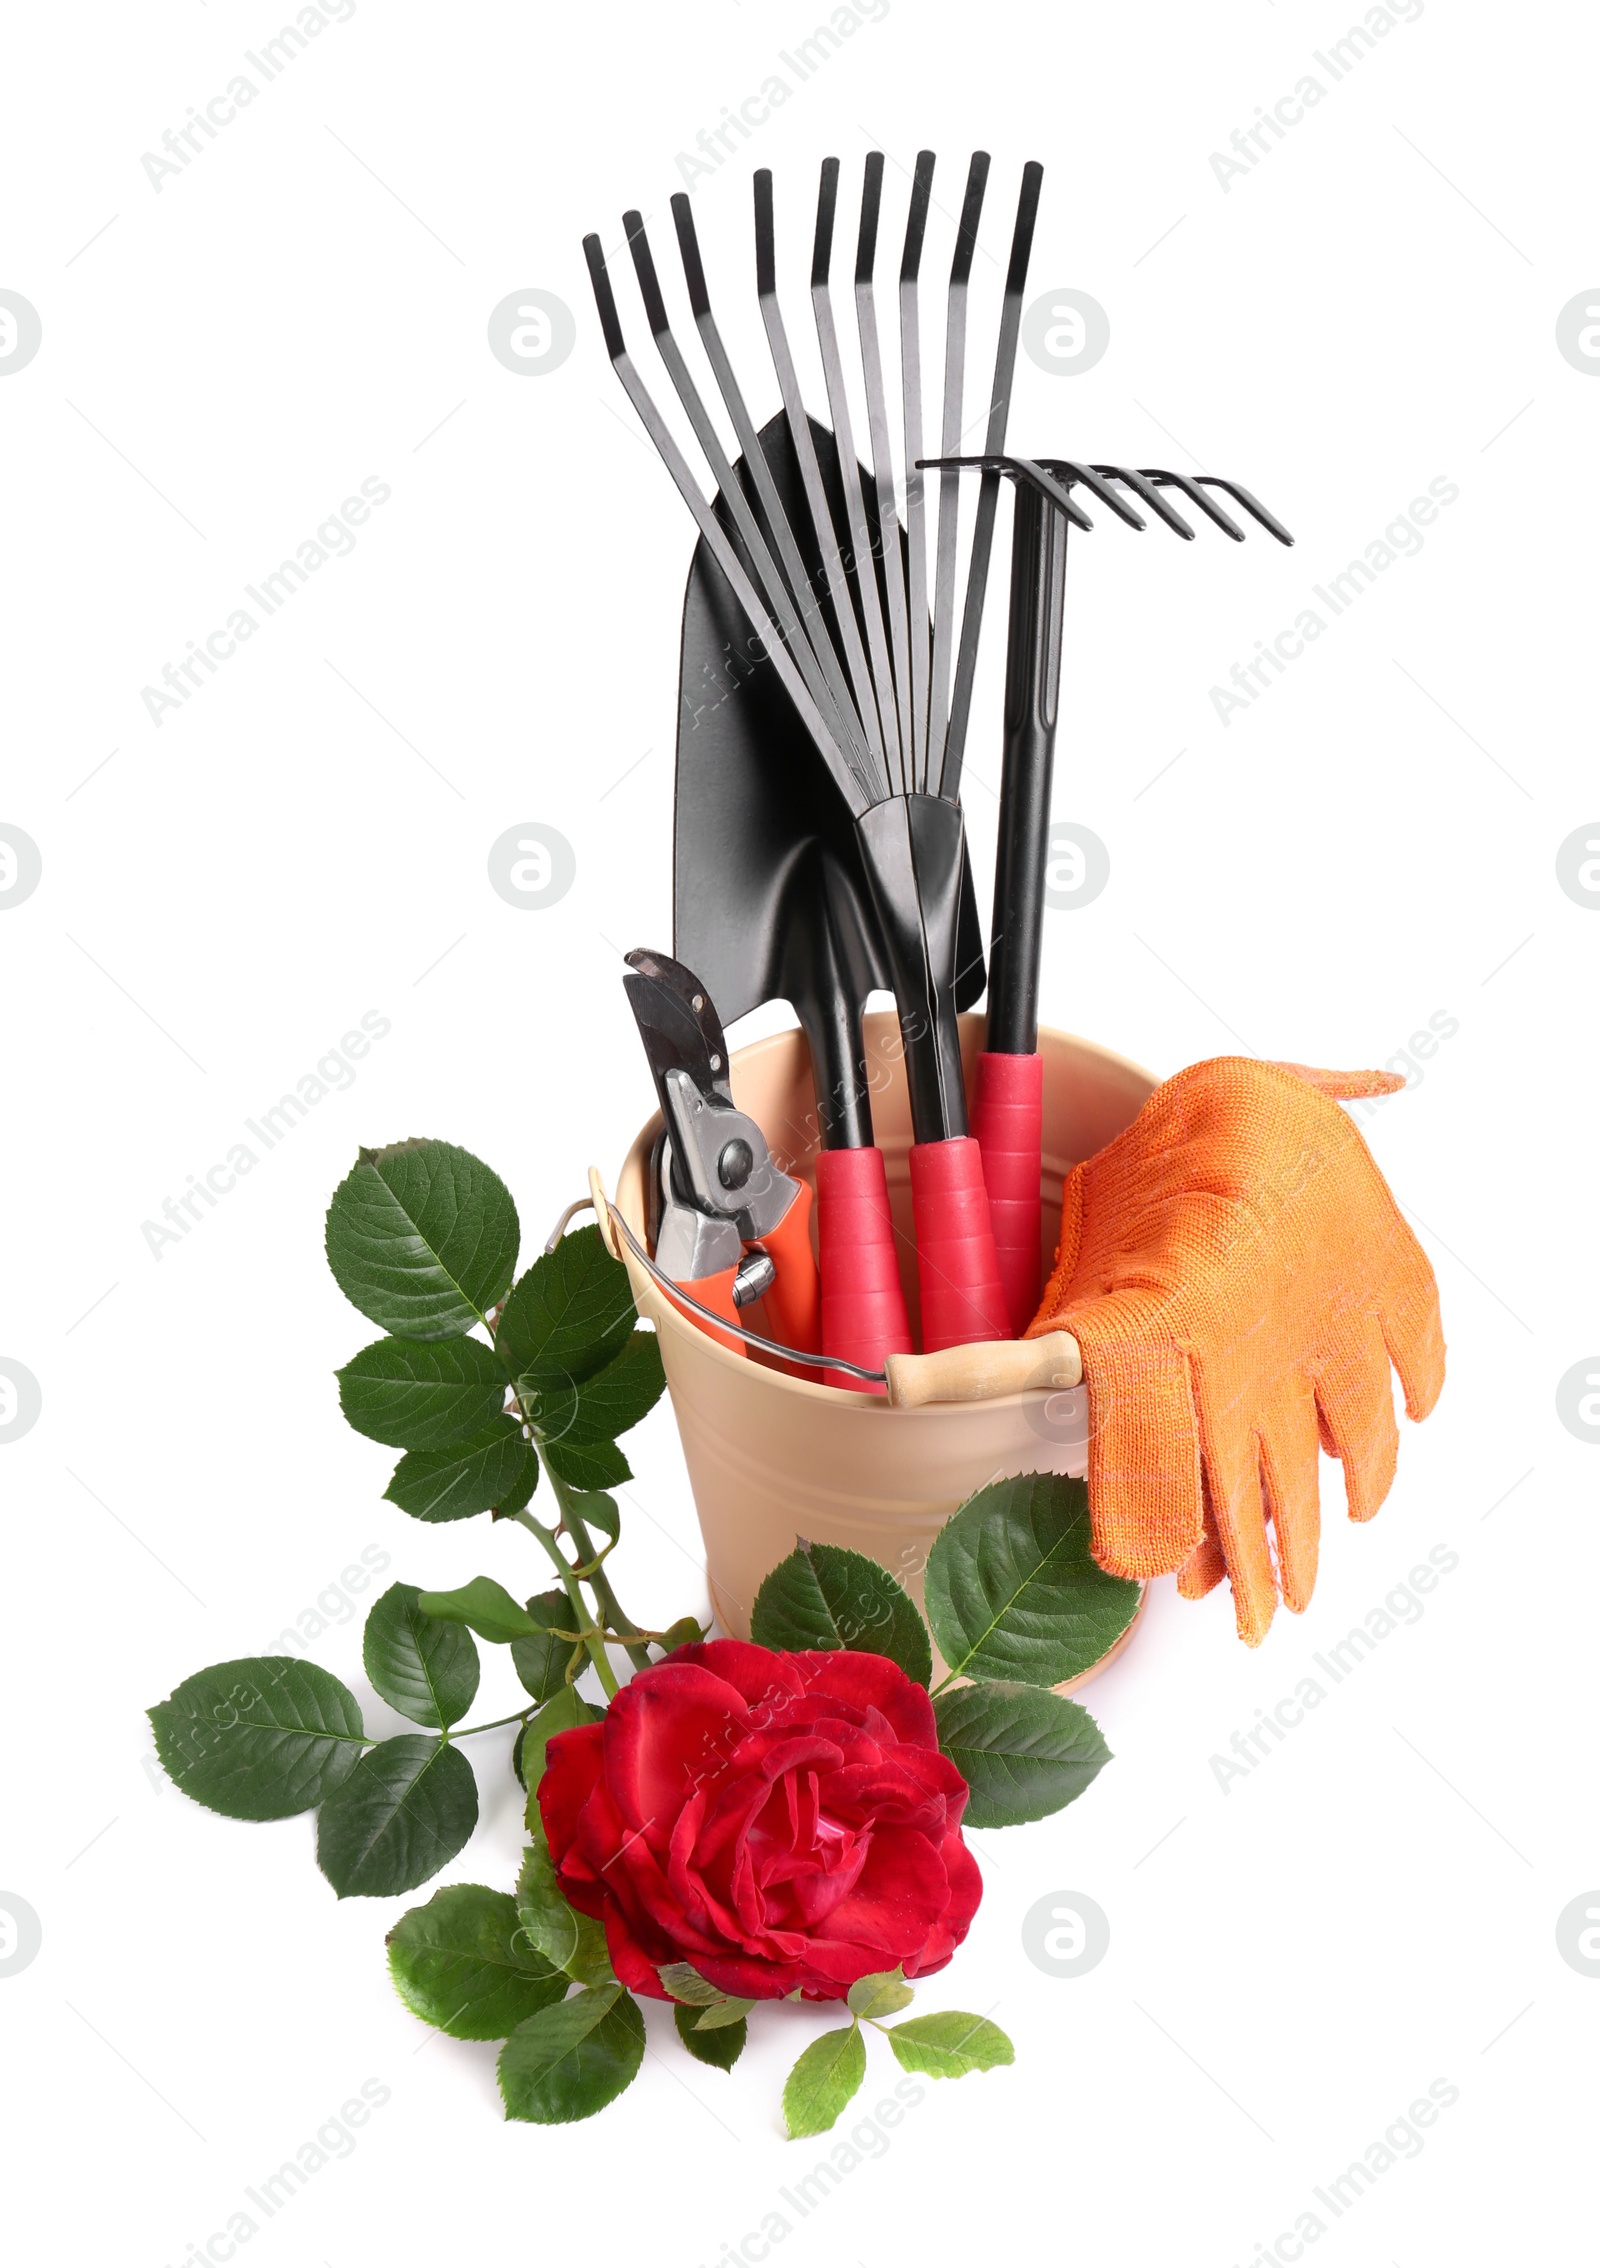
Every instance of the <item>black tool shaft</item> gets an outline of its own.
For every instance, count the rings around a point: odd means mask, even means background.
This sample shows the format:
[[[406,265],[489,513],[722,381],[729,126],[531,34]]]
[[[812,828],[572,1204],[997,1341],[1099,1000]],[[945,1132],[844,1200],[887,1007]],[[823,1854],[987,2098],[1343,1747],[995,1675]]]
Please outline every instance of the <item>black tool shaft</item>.
[[[1062,655],[1068,520],[1028,481],[1015,482],[1001,792],[991,941],[987,1050],[999,1054],[1032,1054],[1037,1050],[1039,968]]]
[[[947,797],[957,797],[971,703],[1000,476],[987,471],[982,476],[975,515],[966,594],[949,719],[939,781],[928,784]],[[991,457],[1003,451],[1022,315],[1022,305],[1042,182],[1042,166],[1031,160],[1024,169],[1005,287],[984,448]]]
[[[810,295],[840,466],[843,497],[851,550],[850,571],[865,628],[870,672],[864,696],[863,721],[875,721],[880,729],[876,745],[887,785],[897,776],[897,762],[888,752],[898,749],[898,723],[895,711],[892,668],[874,563],[875,549],[863,499],[831,286],[832,247],[837,207],[839,160],[824,158],[820,172]]]
[[[884,166],[883,153],[872,151],[865,160],[855,272],[855,303],[875,492],[879,558],[886,600],[898,735],[899,766],[898,791],[909,792],[916,786],[911,684],[910,635],[904,566],[902,559],[886,389],[875,299],[875,268]]]
[[[956,563],[959,516],[959,474],[952,466],[941,470],[935,559],[934,622],[930,678],[928,742],[923,786],[936,786],[941,776],[948,711],[950,665],[954,648]],[[975,152],[971,159],[949,280],[946,323],[943,401],[939,446],[942,458],[953,458],[960,453],[969,282],[990,159],[987,152]]]

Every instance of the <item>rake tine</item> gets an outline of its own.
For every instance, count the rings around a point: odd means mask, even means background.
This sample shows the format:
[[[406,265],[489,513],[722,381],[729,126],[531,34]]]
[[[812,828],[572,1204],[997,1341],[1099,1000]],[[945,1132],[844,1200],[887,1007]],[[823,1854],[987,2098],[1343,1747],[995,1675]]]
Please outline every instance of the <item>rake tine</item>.
[[[899,734],[892,699],[892,669],[876,574],[871,533],[867,519],[831,295],[830,274],[840,161],[824,158],[820,174],[811,284],[811,294],[820,353],[838,451],[848,530],[856,569],[854,580],[864,620],[870,667],[867,698],[858,701],[864,713],[881,722],[881,735],[876,743],[886,785],[892,774],[886,751]]]
[[[865,716],[871,704],[872,685],[861,646],[848,581],[777,296],[771,169],[759,169],[753,179],[758,299],[828,588],[861,714]],[[882,788],[892,785],[886,756]],[[870,798],[875,800],[880,790],[875,784]]]
[[[1043,466],[1066,481],[1079,481],[1101,502],[1126,524],[1139,531],[1145,528],[1146,522],[1094,466],[1076,460],[1040,459]]]
[[[754,485],[795,606],[836,710],[852,735],[857,729],[852,704],[831,638],[766,457],[714,319],[688,198],[680,192],[671,201],[692,313],[707,356],[733,424],[744,461]],[[882,762],[882,749],[877,740],[875,717],[870,711],[862,718],[875,760]]]
[[[876,497],[880,553],[885,584],[897,714],[902,794],[914,786],[910,702],[909,632],[882,364],[876,317],[873,276],[884,164],[883,153],[874,151],[866,157],[854,284],[856,308]]]
[[[1164,470],[1142,468],[1142,477],[1154,486],[1171,486],[1180,490],[1193,505],[1234,540],[1244,541],[1244,532],[1196,482],[1188,476]]]
[[[1194,531],[1144,476],[1130,468],[1111,465],[1100,465],[1094,469],[1106,478],[1125,484],[1176,534],[1187,540],[1193,540]]]
[[[1281,543],[1292,548],[1295,540],[1282,523],[1243,486],[1221,477],[1201,474],[1196,477],[1202,484],[1219,488],[1251,515]]]
[[[866,753],[846,694],[842,712],[797,611],[794,597],[779,571],[744,490],[728,459],[672,332],[641,214],[632,210],[623,219],[651,334],[716,482],[753,563],[771,614],[775,617],[814,702],[835,738],[859,757]]]
[[[1074,525],[1085,530],[1092,530],[1094,523],[1071,496],[1069,490],[1039,463],[1027,458],[1010,456],[984,457],[956,457],[921,460],[922,469],[937,469],[942,473],[960,468],[981,468],[998,473],[1006,473],[1035,488]],[[1120,507],[1135,525],[1142,528],[1143,524],[1124,507]],[[1075,476],[1081,468],[1068,466],[1069,473]]]
[[[941,466],[936,548],[932,663],[930,677],[928,749],[924,783],[940,776],[948,719],[949,674],[954,633],[955,582],[959,516],[960,483],[957,472],[947,463]],[[943,406],[940,447],[942,460],[954,459],[961,446],[961,421],[969,282],[990,159],[987,152],[975,152],[971,159],[950,274],[946,319]]]
[[[912,718],[912,786],[925,789],[928,759],[929,631],[924,483],[918,464],[923,452],[921,347],[918,296],[918,279],[936,155],[927,150],[917,153],[899,280],[899,308],[906,479],[907,584]]]
[[[954,799],[958,793],[970,709],[1000,481],[999,473],[984,471],[976,509],[954,691],[938,789],[940,795]],[[984,454],[994,456],[1003,449],[1021,318],[1023,294],[1042,181],[1042,168],[1035,160],[1025,164],[1005,286]]]
[[[636,369],[627,350],[600,239],[592,232],[583,243],[608,355],[628,397],[693,516],[710,551],[767,650],[776,673],[851,810],[859,815],[874,801],[873,792],[829,730],[778,630],[749,580],[719,519],[700,491],[693,474]]]

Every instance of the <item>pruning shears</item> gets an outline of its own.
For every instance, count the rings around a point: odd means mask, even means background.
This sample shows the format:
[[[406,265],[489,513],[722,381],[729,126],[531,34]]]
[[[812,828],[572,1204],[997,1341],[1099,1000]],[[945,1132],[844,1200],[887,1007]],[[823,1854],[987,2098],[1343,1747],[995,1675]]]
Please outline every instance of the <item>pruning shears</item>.
[[[657,1091],[664,1127],[655,1262],[660,1271],[699,1304],[738,1326],[741,1309],[762,1298],[774,1337],[800,1352],[815,1352],[821,1342],[818,1273],[810,1241],[811,1188],[776,1165],[758,1123],[735,1104],[729,1078],[727,1045],[719,1016],[704,987],[689,968],[667,956],[641,949],[625,955],[630,972],[623,980]],[[743,1341],[730,1336],[721,1342],[743,1354]]]

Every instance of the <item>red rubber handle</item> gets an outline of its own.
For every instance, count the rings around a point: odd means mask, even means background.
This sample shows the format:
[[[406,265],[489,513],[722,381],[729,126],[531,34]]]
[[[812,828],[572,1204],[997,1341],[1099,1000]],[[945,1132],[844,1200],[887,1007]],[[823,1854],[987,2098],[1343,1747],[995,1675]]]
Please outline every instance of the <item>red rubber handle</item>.
[[[1020,1339],[1038,1308],[1041,1286],[1042,1056],[982,1053],[978,1057],[970,1132],[979,1144],[1010,1335]]]
[[[810,1219],[813,1202],[810,1186],[801,1181],[795,1201],[777,1227],[759,1240],[775,1267],[774,1280],[763,1296],[765,1316],[772,1336],[786,1346],[814,1353],[821,1345],[820,1295],[817,1263],[810,1242]],[[814,1378],[820,1374],[808,1370],[804,1375]]]
[[[883,1156],[876,1147],[820,1152],[817,1159],[822,1350],[869,1369],[882,1369],[889,1353],[911,1353],[913,1344],[900,1277]],[[882,1393],[885,1389],[837,1372],[824,1372],[824,1383],[859,1391]]]
[[[1010,1332],[978,1142],[968,1136],[911,1146],[910,1163],[921,1295],[923,1348],[926,1353],[961,1344],[1006,1339]]]
[[[737,1267],[731,1267],[701,1279],[685,1281],[679,1287],[686,1295],[733,1323],[743,1325],[732,1296]],[[749,1352],[741,1339],[717,1330],[691,1311],[684,1310],[691,1322],[719,1344],[743,1358]]]

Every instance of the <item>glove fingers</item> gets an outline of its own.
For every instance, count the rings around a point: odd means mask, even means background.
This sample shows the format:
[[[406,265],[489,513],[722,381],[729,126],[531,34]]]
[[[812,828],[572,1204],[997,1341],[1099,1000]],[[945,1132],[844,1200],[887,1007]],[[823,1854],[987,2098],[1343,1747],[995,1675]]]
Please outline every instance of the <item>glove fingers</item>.
[[[1088,1477],[1092,1555],[1105,1571],[1140,1580],[1178,1570],[1188,1558],[1203,1534],[1199,1439],[1186,1357],[1177,1349],[1131,1347],[1097,1342],[1092,1321],[1077,1319],[1072,1327],[1079,1340],[1089,1401],[1090,1429]]]
[[[1247,1430],[1241,1435],[1215,1423],[1215,1413],[1201,1406],[1202,1446],[1210,1507],[1214,1515],[1218,1542],[1232,1587],[1238,1634],[1249,1646],[1261,1644],[1276,1610],[1278,1589],[1267,1539],[1266,1517],[1255,1433]]]
[[[1343,1465],[1347,1510],[1351,1520],[1366,1521],[1377,1512],[1394,1478],[1398,1453],[1398,1433],[1394,1414],[1388,1346],[1376,1315],[1351,1316],[1337,1353],[1326,1362],[1316,1382],[1317,1413],[1323,1442]]]
[[[1436,1281],[1429,1260],[1404,1222],[1399,1223],[1406,1245],[1399,1268],[1389,1274],[1382,1309],[1382,1329],[1387,1351],[1400,1378],[1408,1417],[1419,1422],[1435,1407],[1445,1376],[1445,1347]]]
[[[1319,1427],[1317,1405],[1309,1383],[1295,1376],[1279,1398],[1259,1445],[1263,1487],[1273,1523],[1280,1590],[1286,1605],[1293,1613],[1303,1612],[1312,1595],[1317,1571],[1320,1528],[1318,1473]]]
[[[1207,1595],[1226,1577],[1227,1569],[1220,1542],[1210,1488],[1202,1471],[1204,1533],[1200,1541],[1178,1572],[1177,1585],[1180,1596],[1189,1599],[1198,1599]]]

